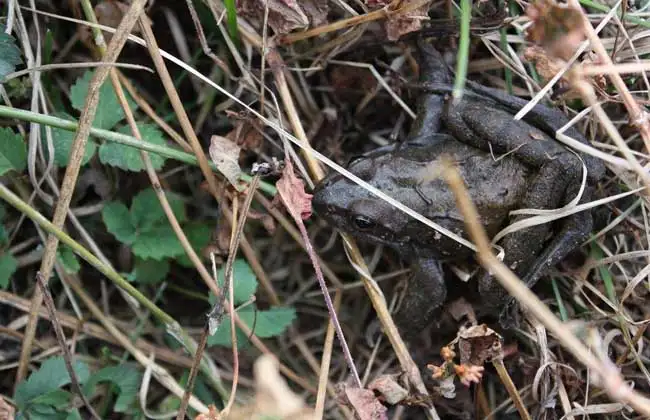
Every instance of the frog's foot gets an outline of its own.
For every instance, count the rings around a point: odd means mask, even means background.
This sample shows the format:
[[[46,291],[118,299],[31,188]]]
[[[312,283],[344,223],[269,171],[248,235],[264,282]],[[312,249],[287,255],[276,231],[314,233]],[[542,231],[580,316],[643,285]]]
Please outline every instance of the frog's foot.
[[[425,258],[418,258],[413,265],[416,269],[410,279],[399,309],[395,316],[397,326],[404,339],[414,337],[431,323],[437,311],[443,304],[446,298],[447,291],[444,279],[444,274],[438,261]]]

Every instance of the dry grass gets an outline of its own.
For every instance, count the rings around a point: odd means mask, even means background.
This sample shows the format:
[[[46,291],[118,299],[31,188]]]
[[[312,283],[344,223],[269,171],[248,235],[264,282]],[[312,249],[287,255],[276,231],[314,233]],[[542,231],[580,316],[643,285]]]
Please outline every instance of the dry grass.
[[[10,402],[14,388],[42,358],[59,352],[63,341],[36,322],[57,319],[75,356],[96,367],[107,364],[100,349],[108,345],[114,360],[136,360],[145,374],[139,399],[142,412],[165,411],[170,396],[186,397],[190,408],[210,419],[209,404],[226,405],[232,419],[261,413],[296,418],[353,418],[361,406],[342,403],[354,398],[349,364],[354,364],[362,386],[383,375],[403,371],[409,395],[388,411],[391,418],[455,418],[473,406],[476,418],[499,418],[506,415],[576,419],[591,413],[608,418],[650,418],[647,321],[650,266],[648,207],[650,128],[646,110],[650,90],[647,76],[650,27],[643,20],[645,11],[587,3],[571,24],[590,42],[575,42],[563,61],[539,61],[564,52],[547,45],[535,68],[523,57],[531,18],[516,6],[509,11],[502,30],[472,30],[468,78],[541,102],[558,82],[571,93],[556,102],[593,143],[580,151],[601,158],[609,168],[593,204],[608,220],[582,247],[584,258],[573,257],[550,272],[532,293],[491,254],[489,243],[475,227],[470,232],[480,262],[489,268],[526,309],[527,319],[516,331],[500,331],[499,324],[489,325],[504,336],[500,354],[471,391],[456,381],[454,398],[445,398],[424,367],[429,363],[454,363],[440,354],[456,337],[456,330],[428,330],[407,345],[391,318],[408,275],[396,254],[334,234],[316,215],[307,222],[307,236],[265,193],[228,189],[207,159],[207,140],[213,134],[226,135],[236,123],[235,113],[245,112],[242,138],[248,147],[258,135],[262,145],[246,151],[241,164],[247,172],[251,163],[289,157],[310,188],[325,176],[324,166],[345,173],[336,163],[406,135],[414,114],[416,71],[412,42],[387,42],[382,27],[384,20],[415,12],[427,2],[394,2],[379,11],[365,10],[358,2],[332,1],[328,23],[273,39],[269,29],[278,15],[262,13],[260,23],[239,18],[239,41],[229,39],[223,3],[201,4],[158,0],[140,16],[144,2],[132,1],[129,19],[97,17],[87,0],[79,0],[70,8],[12,1],[9,20],[31,73],[14,75],[25,91],[2,87],[3,105],[40,114],[52,113],[68,95],[81,66],[97,65],[90,93],[107,78],[120,99],[133,137],[142,140],[135,122],[147,115],[177,148],[195,156],[194,166],[171,160],[160,172],[152,167],[149,152],[141,151],[144,173],[118,171],[95,160],[85,167],[80,162],[97,105],[96,96],[88,95],[67,169],[52,168],[35,146],[47,135],[27,113],[2,121],[25,135],[30,144],[28,173],[4,177],[0,196],[20,211],[11,214],[9,248],[20,264],[8,290],[0,292],[0,343],[5,339],[13,352],[2,362],[0,393]],[[183,194],[193,216],[216,226],[211,246],[217,264],[232,263],[237,246],[260,283],[255,303],[262,308],[289,305],[297,308],[297,321],[280,337],[260,339],[239,316],[234,319],[253,345],[238,350],[210,347],[193,361],[209,307],[205,300],[209,290],[221,298],[220,315],[235,312],[228,295],[214,280],[206,250],[195,250],[167,201],[166,190]],[[176,266],[160,284],[132,286],[121,276],[132,268],[132,254],[106,232],[99,213],[108,199],[128,202],[145,186],[152,186],[181,245],[191,260],[193,269]],[[102,181],[112,183],[112,196],[88,201],[76,196],[80,182],[92,169]],[[55,259],[58,242],[87,251],[84,270],[72,275]],[[188,394],[181,377],[194,363],[215,400]],[[318,283],[322,276],[333,297],[333,305],[350,353],[346,359]],[[36,272],[47,282],[53,269],[61,281],[50,287],[57,307],[43,310]],[[447,174],[470,227],[476,219],[451,168]],[[377,191],[380,196],[424,223],[422,229],[436,227],[431,221]],[[128,91],[143,112],[135,116],[129,109],[123,91]],[[105,410],[110,389],[88,403]],[[174,351],[164,329],[174,335],[188,352]],[[458,7],[452,2],[431,4],[431,11]],[[197,32],[191,15],[200,15],[203,30]],[[313,266],[307,251],[315,247],[318,260]],[[558,139],[574,147],[576,142],[559,132]],[[277,356],[277,366],[266,357],[253,364],[261,354]],[[625,199],[608,199],[630,191]]]

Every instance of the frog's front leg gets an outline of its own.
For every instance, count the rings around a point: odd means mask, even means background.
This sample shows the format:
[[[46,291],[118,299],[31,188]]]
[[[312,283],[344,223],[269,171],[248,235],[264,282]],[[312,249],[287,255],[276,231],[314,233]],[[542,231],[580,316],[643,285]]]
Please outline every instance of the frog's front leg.
[[[414,271],[409,279],[405,294],[397,313],[395,317],[397,326],[401,333],[407,338],[415,336],[432,322],[436,313],[445,302],[447,291],[443,271],[439,262],[433,259],[425,257],[416,257],[412,262]]]

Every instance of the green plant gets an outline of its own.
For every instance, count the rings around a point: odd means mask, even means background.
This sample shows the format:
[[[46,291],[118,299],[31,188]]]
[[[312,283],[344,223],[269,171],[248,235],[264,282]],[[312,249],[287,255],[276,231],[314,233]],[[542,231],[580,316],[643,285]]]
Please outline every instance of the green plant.
[[[273,337],[282,334],[294,320],[297,312],[291,307],[276,307],[265,310],[257,309],[255,304],[250,304],[236,311],[238,316],[247,326],[253,330],[253,334],[261,338]],[[235,305],[240,305],[249,301],[256,291],[258,284],[256,277],[245,260],[239,259],[233,263],[233,281],[234,295],[233,300]],[[231,346],[231,332],[230,317],[226,315],[215,334],[208,338],[208,345]],[[241,329],[237,328],[237,337],[238,347],[249,340],[246,335]],[[222,288],[224,283],[224,272],[223,268],[218,271],[218,283]],[[216,303],[216,297],[211,294],[210,299],[211,304]]]
[[[44,420],[59,419],[63,420],[82,419],[78,408],[71,408],[75,397],[74,391],[63,389],[72,383],[69,374],[65,367],[65,363],[63,357],[57,356],[45,360],[39,369],[18,385],[14,396],[14,400],[18,409],[16,419]],[[105,367],[92,374],[86,364],[77,360],[73,365],[73,371],[83,389],[84,395],[90,398],[94,394],[97,384],[101,382],[108,382],[114,384],[118,395],[112,411],[122,413],[131,411],[137,397],[142,375],[133,365],[125,364]]]

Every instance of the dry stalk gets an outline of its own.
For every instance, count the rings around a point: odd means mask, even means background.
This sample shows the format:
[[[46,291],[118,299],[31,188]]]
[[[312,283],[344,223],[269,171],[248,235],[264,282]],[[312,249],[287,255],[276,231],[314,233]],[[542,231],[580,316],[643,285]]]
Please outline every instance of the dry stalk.
[[[525,420],[531,420],[531,417],[522,400],[521,397],[508,372],[504,365],[502,358],[496,358],[492,360],[492,363],[495,368],[497,372],[499,377],[504,385],[514,404],[519,413],[521,418]]]

